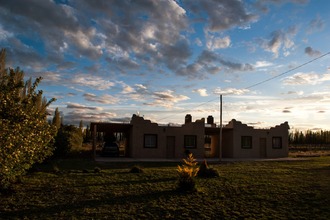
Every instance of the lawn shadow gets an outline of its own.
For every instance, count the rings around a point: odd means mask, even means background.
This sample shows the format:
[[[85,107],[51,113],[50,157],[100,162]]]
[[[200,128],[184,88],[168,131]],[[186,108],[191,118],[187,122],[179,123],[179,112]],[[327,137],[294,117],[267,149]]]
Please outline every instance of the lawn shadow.
[[[185,195],[185,193],[181,192],[176,189],[169,189],[171,190],[157,191],[153,191],[137,195],[130,195],[116,196],[110,193],[105,193],[103,197],[99,199],[82,200],[80,201],[70,202],[62,204],[58,204],[49,206],[40,206],[33,204],[28,205],[27,208],[22,209],[18,210],[4,211],[1,212],[1,218],[8,219],[18,219],[16,218],[33,219],[38,217],[47,218],[51,218],[59,213],[84,214],[83,209],[94,209],[106,205],[115,206],[122,205],[126,205],[134,203],[145,203],[147,197],[147,201],[158,200],[160,197],[164,199],[168,199],[174,196]]]

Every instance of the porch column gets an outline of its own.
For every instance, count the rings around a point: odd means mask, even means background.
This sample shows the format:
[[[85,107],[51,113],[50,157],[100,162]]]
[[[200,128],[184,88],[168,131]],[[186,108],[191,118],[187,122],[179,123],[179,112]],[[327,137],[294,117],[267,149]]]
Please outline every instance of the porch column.
[[[97,134],[96,136],[97,130],[97,126],[98,125],[94,124],[92,130],[92,136],[93,140],[92,149],[92,156],[95,161],[96,155],[96,138]]]

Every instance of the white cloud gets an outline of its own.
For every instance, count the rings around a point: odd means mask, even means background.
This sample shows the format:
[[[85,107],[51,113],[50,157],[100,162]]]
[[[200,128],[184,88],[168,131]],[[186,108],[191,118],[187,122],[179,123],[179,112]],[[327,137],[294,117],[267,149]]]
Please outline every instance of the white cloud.
[[[273,65],[274,64],[268,61],[257,61],[254,66],[256,68],[268,67]]]
[[[164,91],[158,91],[153,93],[153,95],[155,98],[156,99],[164,100],[165,101],[176,102],[185,100],[189,99],[189,97],[182,95],[176,95],[175,96],[174,91],[170,90],[166,90]]]
[[[203,46],[203,45],[202,41],[198,38],[197,39],[196,37],[195,42],[199,47]]]
[[[6,40],[14,35],[12,34],[14,33],[11,33],[3,29],[2,25],[0,23],[0,41]]]
[[[145,105],[161,107],[169,108],[173,108],[174,104],[175,103],[186,100],[190,99],[190,98],[184,95],[179,95],[174,93],[174,91],[170,90],[166,90],[164,91],[158,91],[154,92],[151,94],[152,100],[148,102],[142,103]]]
[[[208,96],[207,90],[205,89],[197,89],[193,91],[197,93],[201,96],[204,97]]]
[[[229,36],[227,36],[223,38],[211,36],[209,36],[207,41],[206,45],[208,49],[213,50],[227,48],[230,46],[231,41]]]
[[[118,114],[107,111],[108,112],[96,111],[88,111],[88,112],[80,110],[76,110],[66,113],[64,119],[65,123],[70,124],[78,124],[81,120],[86,123],[93,122],[110,122],[112,118],[118,116],[116,115]]]
[[[284,85],[314,85],[322,83],[326,81],[330,81],[330,74],[317,74],[313,72],[309,73],[304,73],[300,72],[285,78],[283,80]]]
[[[97,90],[105,90],[110,88],[114,86],[115,84],[98,76],[94,76],[85,74],[78,74],[74,76],[71,81],[72,83],[77,84],[81,86],[87,86]]]
[[[246,89],[227,88],[223,89],[219,88],[217,88],[212,92],[215,94],[221,95],[219,94],[226,95],[242,95],[250,91]]]
[[[96,95],[91,93],[86,93],[83,95],[86,100],[91,102],[95,102],[103,104],[115,104],[119,102],[119,99],[111,95],[107,94],[99,96]]]
[[[261,45],[265,50],[273,53],[276,59],[279,55],[280,51],[283,51],[284,56],[288,56],[290,53],[290,49],[292,49],[293,48],[295,44],[294,43],[293,38],[296,34],[298,30],[299,29],[295,26],[291,26],[293,27],[290,27],[285,30],[281,30],[273,31],[271,34],[271,39],[267,40],[262,40],[262,44]]]
[[[45,83],[49,84],[50,83],[56,84],[58,83],[62,83],[63,78],[62,75],[62,74],[54,72],[47,71],[45,72],[35,72],[31,74],[29,74],[29,76],[37,78],[37,77],[42,76],[42,82]]]
[[[102,53],[102,49],[101,45],[94,45],[93,40],[96,36],[96,32],[95,28],[91,28],[88,30],[79,30],[75,32],[73,32],[69,30],[64,32],[65,35],[69,38],[71,43],[76,45],[79,52],[80,52],[86,55],[87,53],[90,58],[91,58],[95,59],[101,56],[103,52]]]
[[[126,84],[123,88],[122,93],[126,94],[131,93],[135,91],[131,86],[127,85]]]
[[[59,49],[61,53],[63,53],[67,50],[65,49],[68,49],[68,44],[65,42],[63,42],[63,46],[59,46],[61,47]]]
[[[71,108],[75,109],[86,110],[98,110],[96,111],[104,110],[100,107],[88,106],[77,103],[67,103],[67,104],[66,108],[71,109]]]
[[[244,2],[239,0],[221,1],[215,1],[195,0],[193,1],[187,0],[183,2],[190,10],[190,12],[194,13],[197,17],[200,16],[200,19],[205,19],[205,13],[208,19],[206,21],[208,24],[207,30],[214,32],[221,31],[231,28],[235,26],[244,26],[251,22],[257,21],[258,16],[254,14],[248,12],[245,7]]]

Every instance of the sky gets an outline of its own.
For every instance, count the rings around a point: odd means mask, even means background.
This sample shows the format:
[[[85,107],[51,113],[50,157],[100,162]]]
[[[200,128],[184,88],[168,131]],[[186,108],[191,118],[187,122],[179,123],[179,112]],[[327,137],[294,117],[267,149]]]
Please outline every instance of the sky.
[[[129,122],[134,113],[159,124],[182,124],[186,114],[192,114],[193,121],[213,115],[216,123],[220,122],[220,94],[222,95],[223,125],[234,119],[258,128],[268,128],[288,121],[291,129],[330,130],[330,1],[322,0],[151,0],[0,0],[0,46],[7,51],[7,67],[24,69],[26,79],[42,76],[43,80],[39,86],[47,99],[54,98],[58,99],[48,107],[51,112],[58,108],[65,124],[78,124],[82,119],[85,125],[91,122]]]

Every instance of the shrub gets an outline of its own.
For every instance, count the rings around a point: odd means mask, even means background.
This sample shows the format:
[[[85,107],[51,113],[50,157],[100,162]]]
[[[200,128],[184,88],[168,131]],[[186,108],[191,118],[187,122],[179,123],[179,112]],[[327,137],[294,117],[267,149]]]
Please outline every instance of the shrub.
[[[143,173],[144,172],[142,168],[138,166],[136,166],[136,165],[132,167],[129,172],[132,173]]]
[[[52,164],[52,172],[56,174],[59,174],[61,172],[60,169],[57,164]]]
[[[94,168],[94,173],[100,173],[102,171],[101,168],[97,167]]]
[[[73,149],[81,149],[83,140],[83,135],[82,137],[81,129],[72,125],[62,125],[59,129],[55,138],[54,149],[55,147],[54,153],[54,157],[64,157],[68,155]]]
[[[182,191],[194,191],[196,190],[195,181],[194,176],[195,178],[199,170],[199,169],[197,166],[196,158],[195,160],[192,153],[190,153],[187,158],[188,159],[183,159],[184,164],[180,166],[179,164],[178,168],[178,170],[177,168],[179,178],[178,183],[178,189]]]
[[[197,174],[197,176],[207,178],[214,177],[218,177],[219,175],[218,171],[213,168],[210,168],[208,165],[206,160],[204,160],[204,162],[200,164],[199,170]]]
[[[48,101],[42,96],[43,92],[41,90],[35,91],[42,78],[37,78],[33,84],[31,80],[24,82],[24,73],[18,67],[17,69],[5,68],[5,50],[1,50],[0,55],[0,86],[1,90],[0,95],[0,188],[7,188],[36,163],[41,162],[47,157],[51,155],[53,150],[50,145],[56,132],[56,128],[48,123],[46,119],[47,115],[46,109],[55,99]]]

